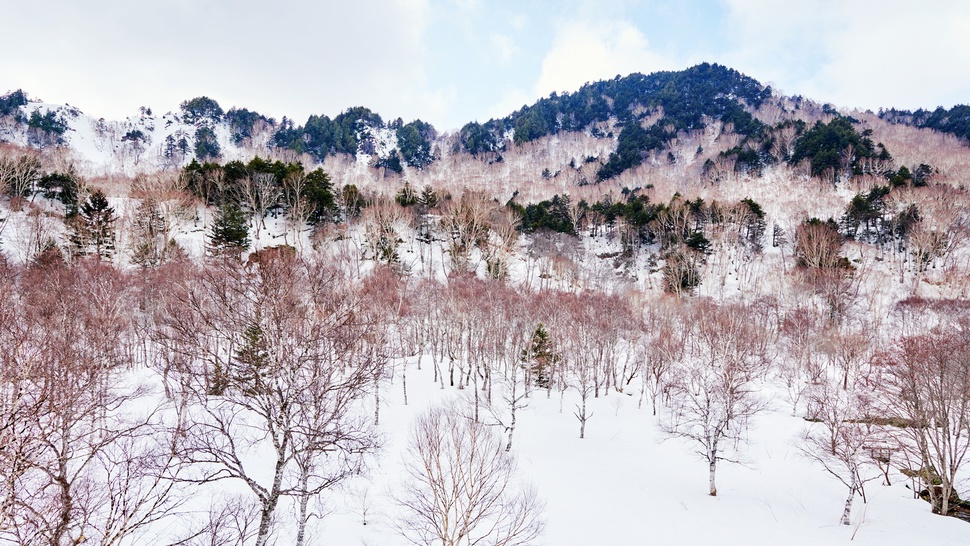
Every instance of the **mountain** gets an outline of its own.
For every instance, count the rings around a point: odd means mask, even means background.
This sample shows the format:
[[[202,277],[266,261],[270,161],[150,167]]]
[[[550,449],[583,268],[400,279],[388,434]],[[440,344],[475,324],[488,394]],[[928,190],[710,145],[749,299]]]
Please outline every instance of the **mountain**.
[[[970,513],[967,452],[970,448],[970,149],[962,139],[963,107],[933,111],[849,111],[780,93],[728,67],[703,64],[682,71],[620,77],[541,99],[501,118],[443,133],[421,120],[390,120],[363,106],[297,123],[197,96],[161,116],[146,108],[121,122],[93,118],[70,106],[33,101],[21,90],[0,99],[0,193],[0,543],[199,544],[537,544],[620,544],[656,541],[680,544],[769,545],[966,543],[967,526]]]
[[[756,80],[724,66],[704,63],[681,71],[635,74],[587,84],[573,93],[555,93],[499,119],[465,124],[455,135],[441,133],[424,121],[386,120],[366,107],[352,107],[333,117],[312,114],[301,126],[285,116],[280,122],[244,108],[223,109],[213,98],[199,97],[183,102],[179,110],[159,116],[143,107],[137,115],[116,122],[93,118],[74,108],[31,101],[22,90],[0,97],[0,140],[39,148],[62,144],[75,151],[83,163],[101,171],[132,172],[177,167],[195,159],[243,159],[285,149],[321,162],[331,155],[354,155],[372,166],[398,173],[426,167],[446,154],[465,153],[492,161],[519,145],[558,134],[579,133],[611,142],[609,154],[597,159],[596,181],[607,180],[641,164],[649,155],[668,150],[679,135],[697,133],[717,123],[721,131],[737,135],[738,144],[725,152],[744,170],[792,159],[793,149],[773,150],[780,132],[796,122],[799,135],[818,119],[809,113],[811,103],[799,97],[781,97]],[[958,106],[950,111],[885,111],[880,115],[888,121],[949,132],[966,139],[970,135],[967,108]],[[785,109],[788,103],[786,119],[772,124],[761,112],[768,106]],[[839,113],[827,104],[821,109],[827,115]]]

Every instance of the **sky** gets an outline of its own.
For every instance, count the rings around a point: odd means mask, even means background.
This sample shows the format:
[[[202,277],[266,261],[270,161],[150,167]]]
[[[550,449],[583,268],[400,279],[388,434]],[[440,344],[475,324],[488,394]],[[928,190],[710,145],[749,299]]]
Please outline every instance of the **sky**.
[[[225,108],[244,107],[278,119],[287,116],[300,125],[312,114],[333,116],[352,106],[367,106],[387,119],[422,119],[442,130],[506,115],[553,92],[574,91],[584,83],[631,73],[683,69],[702,62],[716,62],[738,70],[783,92],[851,108],[931,108],[970,103],[970,1],[953,0],[278,0],[3,0],[6,25],[0,36],[0,93],[22,88],[32,99],[75,106],[90,116],[121,120],[147,105],[157,114],[177,110],[182,100],[207,95]]]

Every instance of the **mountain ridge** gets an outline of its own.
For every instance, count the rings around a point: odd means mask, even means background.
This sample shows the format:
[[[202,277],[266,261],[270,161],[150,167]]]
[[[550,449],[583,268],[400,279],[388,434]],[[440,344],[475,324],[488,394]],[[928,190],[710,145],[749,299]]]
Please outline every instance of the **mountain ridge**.
[[[411,169],[422,169],[448,153],[465,153],[493,162],[507,149],[548,136],[575,131],[616,142],[608,157],[598,157],[597,182],[609,179],[640,164],[648,155],[667,150],[678,135],[706,128],[712,122],[721,123],[722,131],[736,133],[741,139],[731,153],[744,169],[761,169],[765,164],[791,159],[771,151],[783,122],[769,123],[759,113],[768,102],[777,102],[786,121],[806,121],[798,111],[802,104],[814,104],[798,96],[786,97],[739,71],[717,64],[702,63],[683,70],[640,73],[585,84],[575,92],[553,93],[500,118],[468,123],[454,131],[440,132],[431,124],[418,119],[405,123],[401,118],[387,120],[365,106],[350,107],[335,116],[312,115],[300,126],[287,116],[278,121],[241,106],[224,111],[216,100],[203,96],[183,101],[178,111],[156,116],[150,108],[142,107],[137,114],[115,122],[89,116],[70,106],[33,101],[20,89],[0,97],[0,141],[39,148],[66,144],[96,171],[132,172],[180,167],[192,161],[246,159],[254,155],[285,151],[307,155],[319,164],[332,154],[352,155],[374,167],[402,174]],[[970,139],[967,106],[958,105],[950,110],[880,110],[879,117],[890,123],[928,128]],[[826,116],[840,116],[839,110],[826,103],[820,107]]]

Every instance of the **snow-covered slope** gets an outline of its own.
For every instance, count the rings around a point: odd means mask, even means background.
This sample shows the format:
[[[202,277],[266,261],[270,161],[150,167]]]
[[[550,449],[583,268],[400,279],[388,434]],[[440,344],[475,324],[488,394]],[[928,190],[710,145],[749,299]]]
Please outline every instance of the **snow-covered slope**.
[[[252,150],[245,150],[233,141],[229,125],[223,121],[217,122],[187,123],[179,113],[168,112],[160,116],[145,107],[137,114],[118,121],[113,121],[92,117],[69,105],[58,105],[41,102],[30,102],[19,108],[25,120],[35,113],[41,116],[51,113],[66,129],[61,135],[51,134],[45,135],[23,123],[9,123],[0,128],[0,140],[20,145],[42,148],[57,144],[64,146],[71,150],[77,168],[83,172],[94,175],[116,173],[129,175],[183,165],[195,157],[196,131],[204,123],[214,131],[223,159],[252,158]]]
[[[759,417],[753,425],[743,465],[722,465],[718,497],[707,496],[707,464],[690,455],[693,447],[678,440],[665,440],[647,404],[638,410],[636,396],[613,393],[591,401],[595,415],[589,422],[585,439],[578,439],[578,425],[572,413],[579,396],[570,390],[563,400],[536,391],[520,416],[512,452],[519,462],[519,477],[533,484],[544,502],[546,528],[541,544],[566,546],[672,544],[734,546],[819,546],[846,543],[877,546],[922,544],[930,540],[940,546],[967,545],[970,529],[963,521],[931,515],[929,503],[914,498],[907,477],[892,473],[893,486],[881,486],[877,480],[866,484],[867,504],[856,499],[854,525],[839,525],[846,488],[799,452],[797,440],[808,423],[779,407]],[[420,372],[411,360],[406,385],[409,404],[405,405],[400,375],[381,390],[385,393],[380,428],[387,441],[369,475],[325,496],[325,504],[333,511],[314,527],[317,543],[401,546],[408,544],[393,528],[400,511],[391,498],[403,483],[403,454],[414,418],[433,405],[468,392],[441,388],[433,380],[429,360]],[[290,538],[284,529],[279,542]]]

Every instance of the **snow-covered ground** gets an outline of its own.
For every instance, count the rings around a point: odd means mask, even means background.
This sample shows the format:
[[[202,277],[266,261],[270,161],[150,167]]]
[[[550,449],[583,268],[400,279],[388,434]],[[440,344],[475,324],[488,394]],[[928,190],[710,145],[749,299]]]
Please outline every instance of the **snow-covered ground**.
[[[907,477],[892,473],[893,486],[881,486],[878,479],[866,484],[867,504],[855,500],[853,526],[839,525],[847,489],[801,453],[796,444],[807,423],[803,419],[790,416],[781,403],[754,420],[743,466],[721,463],[717,498],[707,495],[707,464],[691,454],[693,447],[675,439],[665,439],[647,405],[638,410],[636,395],[613,393],[592,401],[593,417],[588,423],[585,439],[578,439],[578,424],[572,413],[578,396],[568,391],[562,403],[555,391],[549,400],[542,391],[533,393],[527,408],[521,412],[511,455],[518,457],[520,476],[534,484],[545,503],[543,544],[570,546],[629,544],[655,544],[773,546],[780,544],[813,546],[846,543],[880,546],[934,543],[941,546],[958,546],[970,543],[970,527],[964,522],[931,514],[929,503],[914,498]],[[334,510],[319,524],[312,544],[404,545],[406,541],[395,532],[393,522],[399,511],[389,497],[402,478],[403,451],[414,417],[445,399],[469,394],[433,383],[429,361],[418,372],[413,361],[408,367],[408,405],[404,405],[400,376],[384,390],[380,429],[387,443],[372,466],[371,475],[348,484],[335,493],[324,493],[324,501]]]
[[[964,521],[931,515],[929,504],[914,497],[910,480],[894,471],[891,486],[882,486],[879,479],[866,483],[866,504],[856,498],[851,526],[840,525],[847,489],[798,448],[807,422],[791,414],[782,391],[769,385],[761,393],[770,405],[751,422],[748,444],[740,449],[742,464],[721,463],[718,472],[718,497],[707,495],[707,463],[693,454],[693,445],[665,437],[647,405],[638,409],[638,393],[611,393],[589,401],[593,415],[581,440],[573,411],[579,395],[572,391],[549,398],[537,391],[519,414],[512,454],[519,460],[520,477],[534,484],[545,504],[543,545],[629,544],[822,545],[850,542],[874,545],[915,544],[970,545],[970,529]],[[396,362],[395,374],[382,388],[380,431],[385,440],[383,449],[372,459],[368,473],[322,495],[331,512],[312,524],[310,544],[406,545],[392,524],[401,511],[389,498],[403,479],[403,453],[413,421],[431,405],[470,393],[433,384],[428,359],[420,371],[412,358],[407,365],[408,405],[404,405],[402,362]],[[568,238],[573,248],[550,250],[557,242],[538,249],[533,236],[523,236],[509,262],[510,283],[531,290],[544,289],[620,291],[639,290],[643,299],[661,297],[661,275],[646,248],[625,265],[612,259],[621,249],[618,236]],[[162,167],[161,147],[168,135],[188,134],[190,145],[195,129],[170,113],[158,118],[146,113],[121,122],[105,122],[62,111],[70,127],[64,138],[90,172],[137,172]],[[791,275],[791,246],[770,247],[767,234],[763,253],[748,257],[730,244],[717,245],[705,266],[698,295],[724,301],[770,295],[782,301],[811,305],[812,296],[795,290]],[[868,245],[848,244],[844,253],[858,268],[861,286],[856,297],[862,328],[878,329],[889,317],[893,304],[911,294],[954,298],[966,285],[934,269],[922,280],[907,269],[906,282],[896,281],[897,268]],[[768,228],[778,224],[790,235],[806,216],[838,217],[857,189],[799,185],[771,170],[766,176],[702,190],[733,201],[749,196],[765,206]],[[51,234],[65,243],[65,231],[57,205],[38,197],[43,213],[2,211],[8,220],[0,236],[0,247],[13,261],[26,262],[39,234]],[[445,278],[449,272],[446,235],[439,232],[433,245],[417,242],[411,228],[401,225],[400,263],[413,277]],[[173,238],[194,258],[201,260],[214,211],[199,208],[193,218],[183,218],[173,225]],[[365,240],[366,215],[323,240],[332,250],[342,245],[365,272],[374,265]],[[293,232],[282,218],[269,218],[257,241],[251,229],[254,249],[286,243],[312,253],[309,231]],[[229,492],[249,493],[235,483],[201,488],[195,502],[202,505]],[[278,544],[292,539],[292,503],[280,506]],[[396,146],[392,131],[371,131],[376,155],[383,156]],[[359,154],[351,169],[374,179],[368,154]],[[227,127],[217,126],[216,135],[229,160],[234,153]],[[116,210],[129,217],[137,204],[130,198],[111,196]],[[140,148],[121,138],[134,129],[148,135]],[[130,249],[120,240],[117,264],[129,268]],[[24,112],[60,110],[64,108],[31,102]],[[514,185],[510,176],[495,180],[478,173],[481,183]],[[485,264],[475,250],[471,262],[484,277]],[[170,533],[181,523],[169,520],[165,524]],[[442,167],[441,176],[455,177],[456,173]]]

